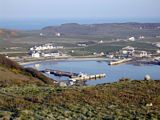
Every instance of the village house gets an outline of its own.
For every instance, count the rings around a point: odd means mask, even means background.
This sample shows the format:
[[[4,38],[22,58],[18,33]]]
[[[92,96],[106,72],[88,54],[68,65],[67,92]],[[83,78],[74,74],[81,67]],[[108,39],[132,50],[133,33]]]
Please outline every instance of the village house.
[[[130,46],[125,46],[127,47],[122,48],[122,50],[120,50],[120,53],[127,55],[131,55],[135,52],[135,48]]]
[[[135,41],[135,37],[131,37],[127,39],[130,41]]]
[[[94,51],[93,55],[100,56],[104,56],[105,55],[104,52],[97,53],[95,52]]]
[[[93,55],[97,55],[96,51],[95,53],[94,51]]]
[[[110,59],[118,59],[122,57],[123,55],[118,52],[114,52],[106,54],[106,57]]]
[[[59,49],[63,49],[65,47],[61,46],[57,46],[54,48]]]
[[[106,57],[112,59],[114,58],[114,54],[107,54]]]
[[[30,51],[35,51],[48,50],[54,49],[54,46],[52,44],[48,43],[48,44],[41,45],[39,46],[35,46],[31,48],[30,47]]]
[[[105,55],[104,52],[99,52],[101,53],[98,55],[103,56]]]
[[[40,36],[44,36],[44,34],[42,33],[39,34]]]
[[[148,55],[147,51],[138,51],[134,52],[134,57],[148,57]]]
[[[39,58],[40,57],[40,53],[36,52],[34,52],[30,55],[34,58]]]
[[[160,38],[160,36],[156,36],[156,38]]]
[[[54,52],[46,53],[42,53],[42,57],[57,57],[62,56],[62,53],[58,51],[52,51]]]
[[[101,40],[97,43],[101,44],[104,43],[103,40]]]
[[[77,44],[78,46],[83,47],[94,44],[96,43],[93,41],[88,41],[86,42],[78,42]]]
[[[85,43],[78,43],[77,45],[81,47],[89,46]]]
[[[35,58],[44,57],[59,57],[64,55],[65,56],[65,54],[64,54],[60,51],[56,50],[52,51],[42,51],[44,52],[38,51],[33,51],[30,53],[31,57]]]
[[[49,43],[47,44],[42,45],[38,46],[35,46],[29,49],[29,54],[33,57],[37,58],[41,56],[46,57],[55,56],[59,56],[59,53],[51,52],[53,50],[58,49],[62,49],[65,47],[61,46],[53,46],[53,44]]]
[[[55,36],[60,37],[61,35],[61,33],[57,32],[56,31]]]
[[[144,39],[145,37],[144,36],[140,36],[139,39]]]
[[[160,54],[160,50],[159,49],[155,52],[159,54]]]
[[[157,45],[155,46],[160,47],[160,42],[159,42],[155,44]]]

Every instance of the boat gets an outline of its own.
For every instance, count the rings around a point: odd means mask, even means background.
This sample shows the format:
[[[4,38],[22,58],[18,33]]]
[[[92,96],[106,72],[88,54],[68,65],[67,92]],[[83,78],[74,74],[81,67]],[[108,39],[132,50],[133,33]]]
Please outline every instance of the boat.
[[[35,64],[35,66],[34,64],[35,68],[39,68],[40,66],[40,64]]]
[[[78,75],[78,77],[86,77],[89,76],[85,73],[80,72]]]

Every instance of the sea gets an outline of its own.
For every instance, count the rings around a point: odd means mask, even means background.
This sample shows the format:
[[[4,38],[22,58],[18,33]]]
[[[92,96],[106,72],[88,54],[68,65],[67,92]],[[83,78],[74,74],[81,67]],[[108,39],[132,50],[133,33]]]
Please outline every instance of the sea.
[[[92,18],[88,19],[90,18],[85,19],[83,18],[77,18],[71,19],[73,18],[66,19],[68,18],[63,19],[59,19],[57,18],[55,19],[33,19],[17,20],[19,19],[13,20],[0,20],[0,28],[14,29],[19,30],[39,30],[47,26],[58,26],[62,24],[68,23],[72,23],[87,24],[93,24],[110,23],[123,23],[130,22],[147,23],[160,23],[160,18],[99,18],[101,19]]]
[[[106,61],[100,60],[102,61],[90,60],[61,60],[57,61],[53,60],[55,61],[44,61],[33,63],[25,64],[24,67],[30,67],[34,68],[38,70],[43,70],[47,69],[60,70],[69,72],[80,73],[80,72],[85,73],[89,75],[104,73],[106,74],[106,77],[101,79],[94,80],[90,80],[86,81],[86,84],[89,85],[94,85],[106,83],[110,83],[115,82],[122,78],[128,78],[132,80],[144,80],[144,78],[146,75],[150,75],[152,79],[156,80],[160,80],[160,67],[159,65],[143,64],[134,64],[128,63],[130,64],[123,64],[111,66],[107,64],[109,63]],[[68,78],[66,77],[59,77],[49,74],[45,74],[45,75],[58,81],[68,80]]]

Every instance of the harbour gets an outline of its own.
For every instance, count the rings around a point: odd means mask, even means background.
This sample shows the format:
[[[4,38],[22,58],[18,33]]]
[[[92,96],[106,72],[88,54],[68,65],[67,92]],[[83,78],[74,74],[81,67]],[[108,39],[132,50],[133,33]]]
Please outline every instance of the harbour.
[[[71,78],[71,79],[68,80],[75,81],[83,81],[95,79],[102,78],[106,76],[107,75],[103,73],[99,74],[90,75],[86,74],[79,72],[81,73],[76,73],[63,71],[50,69],[47,69],[39,71],[41,72],[55,75],[56,76],[62,77],[63,76]]]
[[[61,76],[59,77],[64,76],[71,78],[74,76],[78,76],[78,74],[76,73],[69,72],[57,70],[49,69],[44,69],[46,70],[42,70],[39,72],[45,73],[52,74],[56,76]]]
[[[159,65],[145,64],[128,64],[130,63],[119,64],[115,66],[111,66],[107,64],[110,63],[104,60],[97,61],[95,60],[61,60],[63,61],[58,60],[56,61],[43,61],[36,63],[25,64],[24,67],[31,67],[36,69],[40,71],[43,70],[48,69],[52,69],[56,70],[65,71],[73,73],[81,73],[79,72],[85,73],[89,75],[94,75],[103,73],[106,74],[106,77],[102,77],[101,79],[91,80],[87,80],[86,83],[88,85],[95,85],[99,84],[115,82],[122,78],[128,78],[134,80],[143,80],[145,75],[150,75],[152,79],[160,79],[159,70],[160,72],[160,67]],[[58,81],[69,80],[69,78],[65,76],[56,76],[52,74],[44,73],[45,75],[54,79]],[[35,65],[35,64],[39,64],[40,65]]]

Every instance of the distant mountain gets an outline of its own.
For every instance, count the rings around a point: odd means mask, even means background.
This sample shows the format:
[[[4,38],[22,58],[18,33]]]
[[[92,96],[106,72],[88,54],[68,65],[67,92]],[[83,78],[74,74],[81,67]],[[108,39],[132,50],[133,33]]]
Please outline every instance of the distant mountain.
[[[114,37],[121,37],[132,36],[136,36],[138,37],[142,35],[151,37],[158,36],[160,35],[160,23],[113,23],[95,24],[88,24],[82,25],[75,23],[69,23],[67,24],[63,24],[59,26],[52,26],[44,27],[41,31],[47,35],[53,36],[57,34],[55,33],[59,33],[64,36],[74,36],[81,35],[98,35]]]
[[[98,36],[116,38],[124,38],[128,37],[133,36],[138,38],[139,36],[152,37],[160,36],[160,23],[112,23],[94,24],[84,24],[70,23],[66,23],[68,24],[63,24],[59,26],[49,26],[45,27],[40,30],[31,30],[27,31],[23,30],[14,30],[4,29],[0,29],[0,38],[4,38],[11,37],[11,38],[16,37],[36,36],[42,35],[50,37],[55,36],[65,36],[63,37],[70,36]]]

